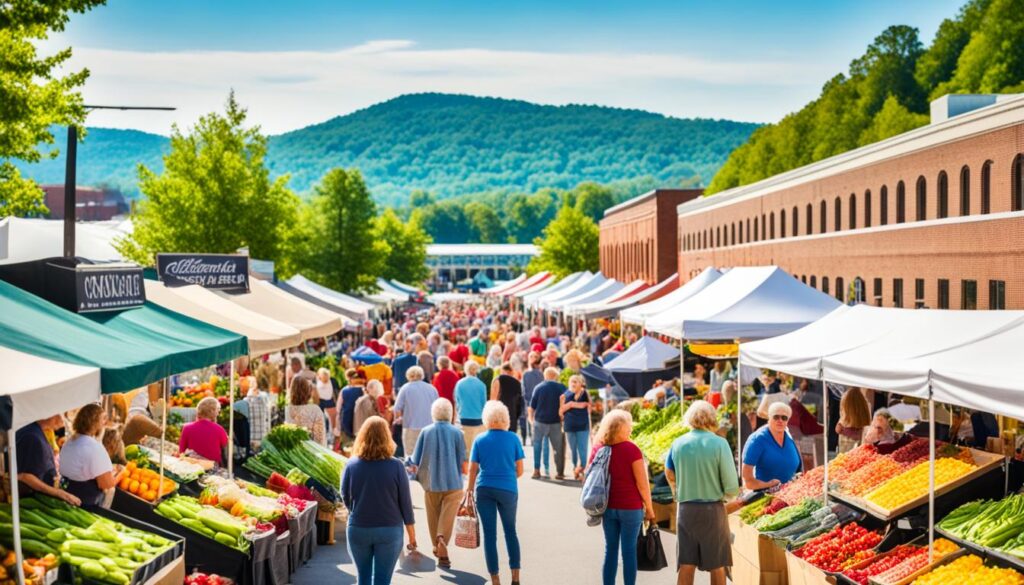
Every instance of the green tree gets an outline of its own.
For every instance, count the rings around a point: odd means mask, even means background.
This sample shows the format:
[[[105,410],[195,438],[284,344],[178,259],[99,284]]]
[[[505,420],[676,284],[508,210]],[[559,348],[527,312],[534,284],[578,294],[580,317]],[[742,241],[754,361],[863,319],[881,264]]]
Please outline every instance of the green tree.
[[[576,198],[575,204],[576,208],[595,222],[599,222],[603,216],[605,210],[613,206],[615,202],[612,190],[609,187],[592,182],[586,182],[578,185],[574,190]]]
[[[69,47],[49,56],[40,55],[36,46],[48,38],[51,32],[63,31],[71,13],[84,13],[106,0],[11,0],[0,4],[0,215],[35,215],[49,212],[43,203],[43,192],[34,181],[22,175],[11,159],[35,162],[58,156],[57,149],[43,154],[39,145],[55,143],[50,126],[82,125],[85,118],[81,95],[77,91],[88,77],[88,70],[69,72],[62,76],[55,75],[72,55]]]
[[[889,96],[869,127],[861,134],[860,144],[869,144],[900,134],[927,124],[929,119],[929,115],[912,113],[900,103],[895,96]]]
[[[416,209],[412,212],[411,221],[417,222],[432,238],[435,243],[461,243],[479,241],[479,235],[474,226],[468,221],[462,205],[454,201],[444,201],[439,203]]]
[[[922,88],[933,91],[931,99],[939,97],[935,92],[939,85],[952,77],[955,72],[958,60],[962,51],[979,25],[992,0],[971,0],[962,7],[956,18],[944,20],[940,25],[932,44],[918,61],[915,73],[916,80]]]
[[[430,271],[426,265],[426,247],[431,241],[430,236],[414,221],[405,222],[391,209],[387,209],[375,219],[375,239],[387,243],[388,251],[381,276],[387,279],[393,279],[409,283],[417,283],[425,281],[430,275]]]
[[[157,174],[141,164],[138,170],[141,191],[146,197],[139,204],[133,217],[134,233],[115,244],[122,254],[144,265],[152,265],[158,252],[186,252],[231,253],[245,246],[254,258],[282,261],[286,254],[289,231],[296,222],[299,198],[287,188],[287,175],[271,180],[264,162],[267,143],[258,126],[246,127],[246,110],[237,103],[232,92],[228,98],[224,114],[214,113],[203,116],[188,134],[173,126],[170,151],[164,158],[164,172]]]
[[[531,242],[542,233],[543,229],[554,217],[558,209],[558,203],[561,197],[560,192],[553,189],[543,189],[531,195],[521,193],[512,195],[503,207],[505,214],[506,223],[509,227],[512,239],[516,242],[522,243]]]
[[[409,197],[409,206],[414,209],[427,206],[435,203],[436,199],[430,192],[423,190],[414,190]]]
[[[484,243],[503,243],[507,241],[506,231],[502,222],[493,208],[479,201],[473,201],[465,205],[464,212],[467,220],[477,235],[477,241]]]
[[[599,231],[597,225],[577,208],[566,205],[561,208],[552,222],[545,227],[543,237],[534,240],[540,252],[529,264],[528,269],[532,274],[546,269],[560,278],[579,271],[586,270],[595,271],[599,269]]]
[[[936,92],[939,96],[945,93],[1010,93],[1024,91],[1024,15],[1024,0],[992,0],[979,24],[961,53],[957,62],[955,74],[947,83],[940,85]]]
[[[336,169],[329,170],[315,189],[310,205],[310,224],[316,240],[307,256],[301,264],[313,280],[327,287],[346,292],[365,293],[377,291],[376,280],[383,272],[389,252],[388,244],[378,238],[374,228],[376,207],[358,169]]]

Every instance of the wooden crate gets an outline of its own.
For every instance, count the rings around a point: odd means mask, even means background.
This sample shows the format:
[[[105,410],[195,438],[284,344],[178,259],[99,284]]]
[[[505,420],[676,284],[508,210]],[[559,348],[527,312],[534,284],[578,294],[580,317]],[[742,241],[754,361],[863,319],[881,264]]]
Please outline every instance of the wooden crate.
[[[785,554],[787,563],[788,577],[788,581],[789,585],[834,585],[838,582],[835,577],[803,560],[792,553],[787,551]]]
[[[926,494],[888,511],[860,497],[847,494],[829,489],[830,496],[866,512],[879,519],[887,521],[919,507],[927,504],[929,496]],[[970,450],[977,468],[965,475],[951,482],[936,485],[935,496],[938,497],[955,489],[986,474],[1003,463],[1005,457],[1000,454],[991,453],[971,448]]]
[[[335,511],[317,510],[317,511],[316,520],[320,522],[326,522],[328,525],[328,539],[326,543],[327,545],[331,545],[335,544]]]
[[[181,585],[185,577],[185,558],[183,554],[179,558],[165,566],[146,582],[145,585]]]
[[[742,522],[737,514],[730,514],[728,518],[732,541],[734,583],[746,583],[764,585],[786,584],[788,569],[785,551],[769,538],[759,533],[755,528]],[[738,574],[743,573],[747,578],[740,579]]]

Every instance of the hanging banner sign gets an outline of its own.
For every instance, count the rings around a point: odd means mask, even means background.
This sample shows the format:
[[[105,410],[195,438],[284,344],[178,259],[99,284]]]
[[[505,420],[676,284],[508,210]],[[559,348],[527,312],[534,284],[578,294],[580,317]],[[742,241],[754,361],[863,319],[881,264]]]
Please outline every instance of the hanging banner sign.
[[[228,254],[184,254],[162,253],[157,255],[157,270],[159,279],[170,287],[182,286],[195,284],[205,288],[237,293],[249,293],[249,259],[248,255]]]
[[[76,300],[76,309],[78,313],[88,312],[118,310],[142,306],[145,302],[145,292],[142,268],[137,266],[79,265],[74,269]]]

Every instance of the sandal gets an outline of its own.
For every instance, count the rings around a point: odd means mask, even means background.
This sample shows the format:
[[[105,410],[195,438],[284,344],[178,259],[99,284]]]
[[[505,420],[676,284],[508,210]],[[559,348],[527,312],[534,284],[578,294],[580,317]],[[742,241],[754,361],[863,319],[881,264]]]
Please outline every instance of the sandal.
[[[437,563],[438,567],[445,569],[451,569],[451,563],[449,557],[445,556],[439,556]]]

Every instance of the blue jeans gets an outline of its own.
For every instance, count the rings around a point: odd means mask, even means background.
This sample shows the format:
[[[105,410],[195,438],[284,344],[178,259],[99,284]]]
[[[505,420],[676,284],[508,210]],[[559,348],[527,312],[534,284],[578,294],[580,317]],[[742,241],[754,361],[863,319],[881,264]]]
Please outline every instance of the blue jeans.
[[[548,464],[549,446],[554,448],[554,466],[558,475],[562,475],[564,471],[564,446],[563,435],[560,423],[543,423],[535,421],[533,425],[534,470],[539,470],[542,466],[547,474],[550,469]]]
[[[584,430],[582,431],[568,431],[566,434],[572,458],[572,463],[574,467],[586,468],[588,457],[588,449],[589,431]]]
[[[514,570],[521,568],[521,560],[519,540],[516,531],[516,517],[518,493],[500,489],[484,487],[477,487],[475,495],[477,509],[481,524],[485,557],[487,568],[490,575],[495,575],[499,574],[497,543],[497,517],[500,516],[505,539],[508,551],[510,568]],[[635,553],[635,535],[634,537],[634,557]]]
[[[404,529],[403,525],[384,527],[359,527],[349,524],[346,531],[348,551],[357,569],[358,585],[390,585],[394,571],[404,543]]]
[[[605,539],[605,553],[602,576],[604,585],[615,585],[620,544],[623,561],[623,577],[625,585],[635,585],[637,572],[637,542],[643,520],[643,509],[631,510],[607,509],[604,514],[602,523]]]

